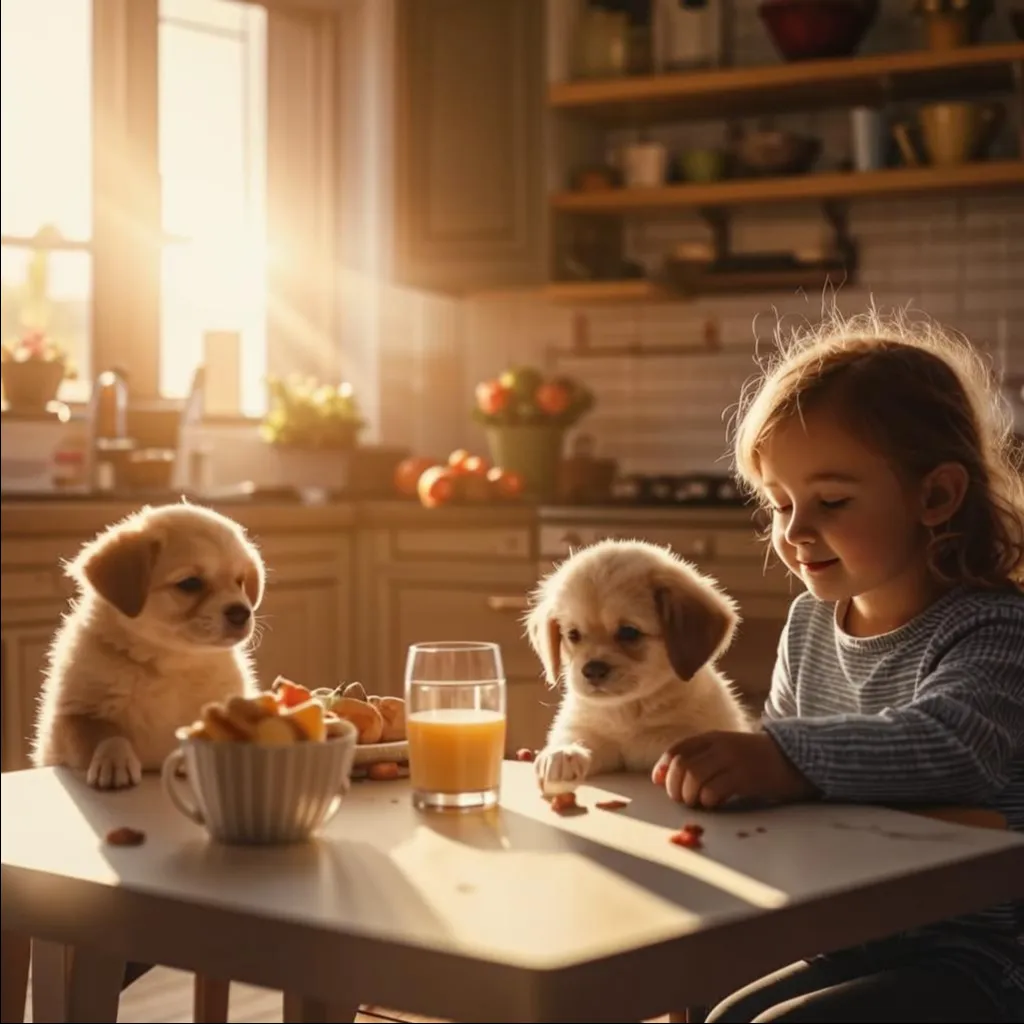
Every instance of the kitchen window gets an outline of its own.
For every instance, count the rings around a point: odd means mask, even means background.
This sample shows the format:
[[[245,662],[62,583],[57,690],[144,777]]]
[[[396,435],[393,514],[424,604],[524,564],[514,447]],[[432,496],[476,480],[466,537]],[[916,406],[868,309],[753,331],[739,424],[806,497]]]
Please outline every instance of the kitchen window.
[[[208,331],[237,331],[241,339],[240,380],[243,412],[261,413],[267,366],[334,364],[335,333],[337,37],[334,14],[322,6],[308,10],[297,0],[46,0],[3,0],[2,9],[2,239],[3,340],[40,326],[68,350],[81,380],[64,385],[63,398],[83,399],[96,372],[115,365],[127,370],[136,395],[180,399],[187,391]]]

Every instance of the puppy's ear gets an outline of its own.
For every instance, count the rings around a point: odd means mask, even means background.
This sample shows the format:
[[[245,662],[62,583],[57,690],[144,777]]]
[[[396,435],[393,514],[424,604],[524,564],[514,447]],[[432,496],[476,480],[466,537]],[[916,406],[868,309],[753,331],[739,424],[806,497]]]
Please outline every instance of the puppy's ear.
[[[540,597],[532,606],[525,620],[528,639],[542,663],[547,684],[553,688],[559,685],[561,674],[561,650],[562,638],[559,624],[552,614],[549,602]]]
[[[689,680],[705,665],[717,659],[729,646],[739,621],[733,602],[714,587],[710,581],[704,581],[680,568],[677,572],[658,578],[654,584],[655,605],[661,622],[668,658],[676,674],[683,680]]]
[[[265,585],[265,569],[263,561],[255,546],[250,544],[246,547],[250,562],[243,579],[243,587],[247,597],[253,609],[258,608],[262,601]]]
[[[145,530],[131,529],[116,529],[97,539],[71,566],[71,574],[81,582],[87,583],[102,597],[128,617],[135,618],[142,612],[148,595],[152,572],[159,549],[159,541]]]

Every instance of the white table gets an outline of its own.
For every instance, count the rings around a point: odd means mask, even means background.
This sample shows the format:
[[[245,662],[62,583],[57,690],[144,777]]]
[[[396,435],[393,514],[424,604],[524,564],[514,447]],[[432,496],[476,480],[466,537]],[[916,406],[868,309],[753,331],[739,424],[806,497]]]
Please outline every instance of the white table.
[[[580,789],[581,804],[618,796],[633,800],[627,809],[560,818],[538,797],[530,765],[506,763],[501,810],[477,815],[419,815],[411,809],[406,782],[358,784],[319,840],[284,848],[233,848],[218,845],[174,810],[154,778],[125,793],[97,793],[64,769],[30,770],[2,776],[2,929],[74,948],[91,958],[88,978],[109,997],[124,960],[158,963],[297,993],[307,999],[306,1018],[343,1019],[360,1001],[470,1022],[628,1021],[711,999],[785,962],[1003,900],[1018,893],[1024,870],[1024,837],[875,808],[809,804],[766,811],[699,814],[674,805],[643,776],[606,776]],[[673,846],[667,838],[685,820],[698,821],[706,828],[702,853]],[[148,840],[136,848],[109,847],[103,837],[117,825],[142,829]]]

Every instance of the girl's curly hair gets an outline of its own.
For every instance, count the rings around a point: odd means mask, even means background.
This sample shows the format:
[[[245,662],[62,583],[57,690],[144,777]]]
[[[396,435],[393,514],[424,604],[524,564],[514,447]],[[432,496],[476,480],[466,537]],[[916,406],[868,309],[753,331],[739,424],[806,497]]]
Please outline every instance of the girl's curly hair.
[[[912,322],[903,314],[884,317],[875,310],[848,319],[834,312],[820,324],[778,343],[778,351],[744,391],[735,422],[734,457],[739,482],[756,495],[760,492],[760,452],[774,428],[791,416],[825,405],[862,439],[883,453],[906,479],[918,480],[943,462],[957,462],[966,469],[969,483],[963,501],[954,516],[933,536],[928,556],[933,573],[946,582],[998,587],[1011,583],[1024,588],[1024,475],[1022,471],[1022,447],[1014,436],[1008,409],[982,356],[964,339],[928,322]]]

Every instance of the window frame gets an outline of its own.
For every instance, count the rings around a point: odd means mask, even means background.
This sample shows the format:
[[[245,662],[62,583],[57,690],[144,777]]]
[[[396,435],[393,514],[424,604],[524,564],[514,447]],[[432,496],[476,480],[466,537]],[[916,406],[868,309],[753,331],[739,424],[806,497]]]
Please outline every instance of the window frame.
[[[167,401],[160,393],[162,213],[159,161],[159,46],[160,0],[92,0],[92,234],[88,244],[72,243],[52,249],[71,247],[92,253],[92,287],[90,321],[90,359],[93,375],[115,366],[125,370],[136,399]],[[268,70],[267,135],[268,161],[274,152],[288,152],[279,143],[297,146],[296,123],[309,126],[308,152],[315,154],[302,170],[306,179],[275,186],[268,166],[268,203],[279,225],[297,219],[302,226],[288,238],[289,248],[313,252],[319,285],[315,295],[294,287],[297,267],[269,272],[268,293],[270,305],[278,292],[322,334],[335,338],[337,288],[331,272],[337,260],[336,187],[338,182],[339,32],[341,14],[337,0],[245,0],[268,10]],[[268,315],[267,367],[287,366],[292,340]],[[316,63],[303,77],[305,94],[285,75],[273,83],[274,66],[288,67],[290,55],[292,66],[300,56]],[[69,398],[85,398],[90,382],[74,382]],[[325,377],[334,371],[339,356],[333,351],[322,367]],[[269,26],[275,21],[287,23],[272,43]],[[11,244],[26,245],[27,239],[11,238]]]

